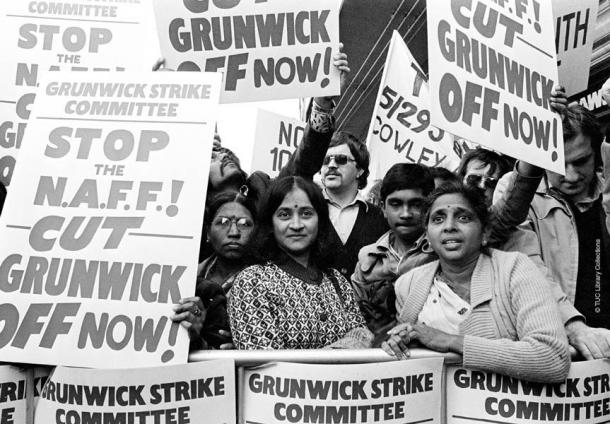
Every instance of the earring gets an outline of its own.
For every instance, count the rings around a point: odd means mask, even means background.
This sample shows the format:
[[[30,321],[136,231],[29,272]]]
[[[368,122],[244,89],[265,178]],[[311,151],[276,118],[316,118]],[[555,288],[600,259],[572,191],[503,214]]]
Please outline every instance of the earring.
[[[487,241],[488,240],[484,239],[482,241],[482,245],[484,248],[487,244]]]

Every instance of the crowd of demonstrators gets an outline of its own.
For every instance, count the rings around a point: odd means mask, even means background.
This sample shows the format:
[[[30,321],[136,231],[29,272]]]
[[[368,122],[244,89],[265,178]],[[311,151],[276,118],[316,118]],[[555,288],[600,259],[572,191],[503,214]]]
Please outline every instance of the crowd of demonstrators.
[[[610,239],[609,235],[610,187],[600,175],[602,150],[610,162],[610,144],[599,150],[603,138],[595,118],[581,107],[569,106],[561,90],[553,92],[550,105],[562,116],[565,144],[566,177],[561,176],[479,147],[465,154],[457,171],[398,162],[363,195],[368,179],[370,158],[365,143],[348,132],[334,131],[334,99],[325,96],[311,101],[304,136],[292,158],[275,180],[258,170],[247,176],[233,152],[215,144],[210,170],[205,230],[207,237],[195,297],[182,300],[172,319],[182,322],[190,331],[193,348],[282,349],[383,346],[391,355],[406,357],[409,343],[417,342],[431,349],[461,353],[467,366],[537,381],[561,381],[570,365],[569,344],[586,359],[610,357]],[[333,63],[344,72],[349,72],[346,55],[339,53]],[[313,182],[313,176],[320,172],[321,188]]]
[[[253,239],[261,263],[247,268],[236,277],[229,299],[229,310],[233,340],[238,349],[310,349],[326,347],[368,347],[371,338],[354,297],[351,285],[340,273],[331,267],[332,259],[330,237],[331,229],[327,206],[320,190],[312,181],[297,177],[284,177],[274,181],[270,187],[260,212],[257,231]]]
[[[567,340],[557,307],[544,276],[526,256],[517,252],[507,252],[487,248],[488,214],[484,191],[457,183],[443,185],[429,196],[425,221],[427,239],[439,260],[407,272],[396,281],[398,320],[401,324],[390,331],[391,337],[382,347],[391,354],[400,355],[407,349],[407,343],[415,339],[427,348],[443,352],[451,351],[463,355],[463,365],[534,381],[559,382],[566,378],[570,365]]]

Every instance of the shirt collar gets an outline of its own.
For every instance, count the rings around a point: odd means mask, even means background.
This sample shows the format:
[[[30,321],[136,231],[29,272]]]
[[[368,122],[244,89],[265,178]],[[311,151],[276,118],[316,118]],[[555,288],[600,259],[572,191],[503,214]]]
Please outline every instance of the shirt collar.
[[[586,197],[579,201],[572,204],[581,212],[586,212],[592,205],[596,201],[597,201],[602,194],[603,190],[603,181],[600,173],[596,173],[592,182],[592,186],[590,192]],[[538,191],[541,191],[541,189],[547,189],[544,191],[553,193],[563,199],[564,199],[563,195],[556,189],[550,185],[545,177],[541,183]],[[542,185],[544,182],[544,186]]]
[[[343,208],[342,208],[335,202],[330,198],[325,188],[323,191],[323,195],[327,202],[336,207],[342,209],[355,205],[358,203],[362,203],[365,207],[365,211],[368,212],[368,208],[369,204],[366,201],[364,197],[361,193],[361,191],[357,191],[357,193],[353,201],[348,205],[347,205]]]

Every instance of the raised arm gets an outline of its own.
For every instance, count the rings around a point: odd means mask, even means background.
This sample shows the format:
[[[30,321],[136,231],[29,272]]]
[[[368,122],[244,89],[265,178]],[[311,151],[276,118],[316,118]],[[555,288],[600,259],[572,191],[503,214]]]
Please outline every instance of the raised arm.
[[[310,110],[308,114],[307,123],[302,139],[295,153],[284,167],[280,170],[279,177],[296,175],[310,179],[321,169],[323,160],[331,140],[335,125],[333,113],[335,105],[336,97],[330,96],[314,98],[310,106]],[[340,50],[344,47],[340,43],[338,51],[333,58],[333,65],[341,72],[341,90],[342,92],[346,79],[346,75],[350,72],[347,55]]]

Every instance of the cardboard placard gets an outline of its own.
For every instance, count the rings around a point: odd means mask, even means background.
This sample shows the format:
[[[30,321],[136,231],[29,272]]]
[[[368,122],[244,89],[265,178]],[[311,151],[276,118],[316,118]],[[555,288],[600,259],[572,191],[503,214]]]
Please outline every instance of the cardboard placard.
[[[224,76],[221,103],[227,103],[334,95],[338,95],[340,90],[340,73],[332,64],[332,58],[339,44],[339,18],[340,0],[275,0],[253,1],[227,0],[205,1],[179,0],[160,0],[154,2],[161,49],[167,67],[178,70],[222,72]]]
[[[427,4],[429,64],[431,97],[436,100],[431,103],[432,124],[473,142],[558,173],[564,174],[563,132],[560,117],[551,110],[550,95],[558,80],[551,2],[515,0],[498,2],[491,0],[447,0],[441,5],[435,0],[428,0]]]
[[[186,330],[169,319],[174,304],[194,293],[207,183],[220,85],[220,74],[148,73],[92,73],[50,72],[41,82],[13,181],[0,221],[0,235],[5,241],[0,248],[0,289],[4,303],[0,304],[0,361],[107,368],[137,367],[186,362],[188,344]]]

